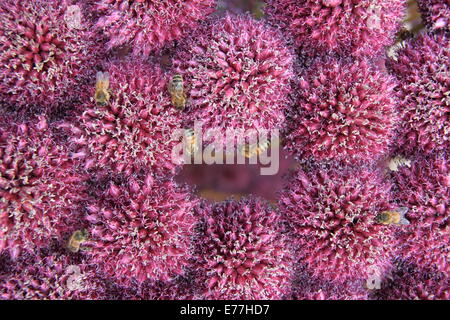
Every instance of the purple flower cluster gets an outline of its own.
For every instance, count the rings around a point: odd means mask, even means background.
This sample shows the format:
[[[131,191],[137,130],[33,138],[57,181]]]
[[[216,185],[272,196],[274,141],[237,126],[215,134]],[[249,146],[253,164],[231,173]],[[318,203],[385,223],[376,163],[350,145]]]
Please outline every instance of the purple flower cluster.
[[[298,100],[297,105],[290,114],[291,119],[287,144],[289,150],[296,155],[318,161],[328,161],[332,160],[347,163],[353,163],[365,161],[372,161],[387,151],[390,144],[397,117],[395,106],[395,100],[392,91],[396,84],[392,77],[383,73],[366,60],[346,61],[342,59],[328,58],[323,59],[319,58],[303,71],[298,86]]]
[[[12,108],[30,108],[35,105],[42,107],[51,107],[81,93],[80,84],[85,78],[94,74],[93,68],[99,61],[99,54],[102,50],[90,30],[91,23],[84,18],[79,5],[70,5],[71,1],[66,0],[36,1],[23,1],[5,0],[0,2],[0,78],[0,100],[12,104]]]
[[[161,48],[169,42],[183,37],[198,24],[198,22],[206,18],[213,10],[215,4],[215,0],[171,0],[163,1],[141,0],[101,0],[95,1],[94,10],[98,12],[99,18],[95,25],[96,28],[104,32],[109,38],[107,45],[109,49],[122,46],[131,46],[133,55],[138,56],[147,56],[153,51]]]
[[[207,276],[207,284],[204,297],[208,299],[280,299],[289,293],[291,279],[293,271],[293,259],[286,236],[282,234],[280,214],[261,200],[256,198],[237,201],[227,201],[223,203],[212,205],[205,205],[200,211],[201,219],[195,242],[199,258],[199,263],[204,266]]]
[[[391,44],[397,31],[404,12],[404,1],[400,0],[306,0],[269,0],[265,10],[270,22],[281,27],[291,34],[302,53],[308,55],[327,54],[332,51],[341,55],[366,56],[372,56],[377,54],[386,46]]]
[[[397,246],[398,250],[398,256],[408,259],[413,259],[418,266],[422,268],[433,266],[447,274],[450,272],[448,257],[449,253],[448,242],[450,233],[449,218],[450,206],[449,202],[450,186],[450,170],[448,160],[445,156],[435,156],[428,158],[417,159],[408,167],[404,166],[391,175],[396,186],[395,199],[402,206],[409,207],[408,219],[410,220],[411,226],[400,233]]]
[[[87,206],[85,219],[89,224],[88,231],[91,236],[85,245],[88,249],[87,256],[101,265],[102,270],[110,277],[114,278],[120,283],[128,284],[133,279],[142,282],[148,279],[168,280],[182,273],[189,260],[191,249],[190,241],[196,221],[193,214],[192,209],[196,202],[190,196],[187,190],[178,186],[172,181],[156,181],[151,173],[148,173],[129,178],[123,176],[97,175],[94,181],[90,181],[91,187],[89,191],[92,198]]]
[[[156,65],[125,61],[109,64],[105,67],[109,75],[109,89],[114,95],[106,105],[100,105],[93,99],[87,101],[80,107],[84,112],[75,119],[64,121],[57,125],[70,133],[69,143],[72,147],[71,158],[82,160],[86,169],[94,167],[107,167],[117,172],[122,172],[129,176],[144,167],[152,167],[155,171],[170,172],[174,171],[176,166],[171,162],[171,150],[177,142],[171,138],[173,131],[181,128],[182,113],[172,106],[169,93],[166,88],[169,80],[168,76]],[[92,86],[88,89],[93,97],[96,89]]]
[[[284,121],[284,111],[289,105],[288,94],[291,90],[290,81],[293,77],[293,54],[286,45],[278,31],[269,27],[262,22],[254,20],[249,16],[232,16],[228,15],[220,20],[211,22],[180,43],[181,47],[176,53],[173,62],[173,69],[181,73],[190,85],[186,115],[188,123],[203,120],[204,129],[220,128],[220,133],[225,134],[225,130],[229,128],[240,129],[268,130],[281,127]]]
[[[77,220],[78,214],[78,203],[85,200],[82,192],[84,175],[75,172],[75,165],[64,148],[56,143],[52,137],[48,121],[44,116],[39,116],[35,121],[16,123],[11,119],[4,119],[0,126],[0,230],[0,250],[8,250],[13,257],[17,257],[22,250],[31,250],[43,245],[53,236],[59,236],[68,231]]]
[[[423,19],[427,25],[434,29],[443,29],[448,31],[449,26],[450,12],[450,2],[447,0],[418,0],[418,4],[421,10],[421,14]]]
[[[399,147],[403,153],[424,153],[428,154],[450,149],[450,140],[449,136],[450,128],[450,80],[449,76],[450,70],[450,49],[448,45],[449,37],[444,33],[422,33],[415,39],[410,40],[403,44],[403,48],[397,52],[395,59],[389,60],[388,66],[397,77],[400,84],[396,89],[399,100],[399,113],[402,118],[400,124]]]
[[[262,18],[261,3],[252,0],[240,6],[239,1],[222,1],[215,12],[216,0],[0,0],[0,299],[449,299],[449,172],[448,168],[450,111],[448,1],[418,1],[426,29],[419,34],[407,34],[393,47],[404,13],[404,0],[267,0]],[[216,203],[201,197],[196,189],[176,181],[182,161],[172,161],[172,151],[180,142],[173,133],[193,127],[195,122],[203,122],[203,129],[216,129],[215,141],[225,138],[226,129],[280,130],[282,150],[292,156],[292,172],[284,178],[284,188],[263,193],[276,196],[275,202],[256,197],[255,194]],[[208,174],[210,183],[232,193],[231,185],[238,185],[240,190],[275,189],[276,179],[253,179],[252,174],[237,164],[212,183],[214,166],[201,172],[191,170],[196,182]]]
[[[375,223],[375,218],[379,212],[389,209],[390,188],[389,183],[382,180],[375,170],[326,167],[317,167],[306,170],[301,169],[294,173],[280,199],[280,206],[298,251],[297,258],[308,266],[314,276],[320,277],[338,282],[366,279],[370,273],[370,268],[376,268],[382,270],[387,268],[394,242],[391,228]]]

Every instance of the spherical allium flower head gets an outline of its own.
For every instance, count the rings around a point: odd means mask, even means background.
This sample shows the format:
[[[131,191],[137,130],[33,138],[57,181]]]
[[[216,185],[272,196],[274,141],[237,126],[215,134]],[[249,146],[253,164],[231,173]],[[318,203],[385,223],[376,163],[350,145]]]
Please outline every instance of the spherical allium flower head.
[[[60,236],[73,223],[77,220],[78,213],[77,202],[83,200],[83,191],[80,186],[84,175],[78,175],[74,169],[74,164],[68,157],[68,153],[53,141],[48,123],[45,117],[40,116],[37,120],[19,124],[15,123],[0,125],[0,249],[9,249],[14,257],[17,257],[21,249],[32,249],[45,244],[48,239]]]
[[[450,282],[449,275],[441,272],[431,267],[419,267],[413,262],[409,261],[397,260],[391,273],[383,279],[380,288],[373,293],[374,298],[384,300],[448,300],[450,297]]]
[[[368,300],[368,292],[364,286],[364,280],[352,281],[348,281],[344,283],[335,283],[331,281],[314,276],[312,272],[305,265],[299,264],[293,283],[292,293],[291,298],[294,300]]]
[[[269,0],[265,9],[268,18],[270,22],[283,28],[293,36],[302,53],[308,55],[327,54],[331,51],[341,55],[372,56],[378,53],[386,46],[390,45],[393,41],[397,30],[404,14],[405,1],[399,0],[305,0]]]
[[[47,0],[25,1],[5,0],[0,2],[0,14],[2,18],[0,22],[0,95],[1,99],[18,107],[34,104],[45,106],[50,106],[67,97],[72,97],[79,94],[77,82],[83,78],[93,73],[93,67],[98,61],[98,53],[99,49],[88,30],[89,26],[84,18],[78,5],[70,5],[72,1],[64,0]]]
[[[96,24],[97,28],[102,30],[109,38],[108,47],[111,48],[129,44],[132,46],[132,53],[137,56],[147,56],[153,51],[161,48],[168,42],[181,38],[196,27],[200,21],[206,19],[208,15],[214,11],[215,0],[170,0],[164,1],[142,0],[100,0],[95,3],[94,10],[98,11],[101,15]]]
[[[375,217],[381,212],[390,208],[389,204],[390,186],[380,178],[377,171],[369,169],[318,167],[306,171],[300,170],[294,173],[285,189],[280,195],[279,203],[292,234],[298,246],[298,254],[300,261],[309,265],[313,275],[324,279],[339,282],[350,280],[366,279],[375,268],[380,273],[388,266],[391,249],[394,244],[391,227],[382,225],[375,222]]]
[[[136,62],[121,62],[108,66],[110,99],[105,104],[97,103],[94,98],[84,105],[84,111],[80,120],[60,123],[60,127],[69,128],[74,151],[71,157],[84,159],[86,168],[106,166],[117,172],[122,172],[129,175],[143,168],[151,167],[155,171],[160,171],[165,173],[174,171],[176,167],[171,158],[172,149],[178,142],[173,137],[174,131],[181,128],[182,113],[171,104],[170,95],[167,89],[168,78],[158,66]],[[93,85],[91,89],[91,97],[95,96],[95,89]]]
[[[399,142],[402,152],[409,153],[419,152],[424,153],[432,153],[442,150],[450,150],[450,82],[449,78],[450,68],[450,49],[448,45],[449,39],[445,34],[432,34],[422,33],[416,39],[412,39],[404,44],[404,48],[397,52],[397,58],[388,61],[388,66],[397,77],[400,83],[396,90],[400,99],[399,108],[402,118]]]
[[[205,298],[210,299],[280,299],[288,294],[292,271],[292,256],[285,236],[281,234],[279,214],[265,202],[256,198],[249,198],[238,201],[231,200],[211,205],[206,204],[201,208],[202,220],[199,226],[195,241],[198,252],[199,265],[205,269],[208,277]]]
[[[318,59],[308,68],[304,71],[299,83],[299,91],[298,106],[292,110],[289,120],[289,133],[286,144],[288,149],[296,155],[320,161],[328,161],[333,160],[345,163],[353,163],[373,160],[388,150],[396,118],[395,103],[392,90],[395,84],[391,77],[379,71],[366,60],[349,61],[332,58]]]
[[[408,208],[407,218],[411,224],[399,234],[397,247],[399,255],[405,258],[411,258],[420,267],[433,266],[446,273],[450,274],[450,252],[448,244],[450,236],[449,218],[450,208],[450,172],[448,159],[442,156],[434,156],[430,158],[417,158],[411,162],[411,167],[404,166],[399,168],[397,172],[392,173],[392,177],[396,186],[395,195],[396,200],[400,206]]]
[[[155,180],[151,173],[141,176],[135,176],[128,178],[111,179],[106,182],[101,179],[97,182],[98,196],[94,193],[92,203],[87,206],[88,213],[85,219],[92,224],[89,228],[90,239],[85,245],[91,249],[88,253],[92,258],[94,262],[100,264],[107,275],[116,279],[121,283],[126,283],[133,279],[142,282],[148,279],[166,281],[182,273],[183,268],[187,265],[191,250],[190,243],[194,225],[196,221],[193,215],[193,206],[197,203],[190,196],[188,190],[175,184],[172,180],[161,181]],[[101,190],[102,185],[107,190]]]
[[[433,29],[440,29],[449,30],[450,8],[450,1],[446,0],[417,0],[421,14],[422,20],[429,26]]]
[[[0,299],[11,300],[38,300],[47,299],[51,300],[84,299],[94,299],[105,298],[104,288],[103,284],[96,279],[95,269],[84,261],[56,252],[45,252],[45,250],[40,250],[31,254],[21,255],[17,261],[13,271],[5,274],[0,274]]]
[[[201,293],[202,293],[205,286],[205,276],[201,269],[197,268],[194,270],[193,268],[169,281],[145,281],[139,288],[139,298],[145,300],[197,300],[202,299]]]
[[[227,128],[236,129],[264,129],[269,130],[281,126],[284,121],[283,109],[288,105],[287,95],[290,90],[290,80],[293,76],[293,54],[286,46],[279,32],[246,15],[240,16],[227,16],[206,25],[181,43],[181,47],[175,55],[173,63],[174,70],[182,74],[188,88],[187,92],[188,96],[186,112],[191,122],[202,121],[204,129],[217,128],[224,134]]]

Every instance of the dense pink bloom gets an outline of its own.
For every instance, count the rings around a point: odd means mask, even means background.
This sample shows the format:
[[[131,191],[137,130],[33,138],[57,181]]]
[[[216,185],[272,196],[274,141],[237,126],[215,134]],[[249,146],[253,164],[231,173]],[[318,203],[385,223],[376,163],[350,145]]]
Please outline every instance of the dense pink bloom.
[[[434,29],[440,29],[449,30],[450,8],[450,0],[417,0],[420,9],[422,20],[429,26]]]
[[[395,268],[383,279],[380,290],[373,291],[373,298],[385,300],[446,300],[450,299],[450,283],[449,274],[440,272],[434,268],[426,267],[419,267],[413,262],[409,261],[397,260],[395,263]]]
[[[298,257],[301,262],[306,263],[314,276],[338,282],[366,279],[374,268],[380,273],[388,267],[391,249],[394,244],[391,227],[375,223],[377,214],[390,208],[390,185],[380,178],[377,171],[368,169],[336,168],[316,167],[307,171],[299,170],[292,176],[285,190],[280,196],[279,206],[283,213],[298,247]]]
[[[203,121],[203,129],[218,128],[224,136],[226,129],[271,129],[280,127],[284,120],[283,109],[287,108],[288,102],[287,94],[290,90],[290,80],[293,76],[292,64],[294,58],[292,53],[286,46],[279,32],[266,26],[263,22],[254,20],[249,16],[228,16],[211,22],[181,42],[181,47],[176,54],[173,62],[174,70],[182,74],[189,88],[186,114],[190,121]]]
[[[200,267],[204,268],[208,276],[205,297],[207,299],[280,299],[289,293],[290,283],[293,271],[291,254],[286,237],[281,232],[280,215],[264,201],[254,198],[249,198],[238,201],[231,200],[212,205],[206,204],[200,210],[203,217],[196,238],[197,253]]]
[[[84,261],[69,256],[58,252],[50,252],[46,249],[32,254],[23,255],[16,261],[13,269],[6,273],[0,273],[0,299],[39,300],[46,299],[55,300],[78,299],[101,299],[109,298],[105,293],[105,287],[103,283],[96,278],[95,269]]]
[[[108,47],[111,48],[126,45],[131,45],[133,54],[137,56],[143,55],[148,56],[153,50],[162,48],[168,42],[181,38],[196,27],[200,21],[205,19],[212,12],[215,4],[215,0],[170,0],[162,1],[144,0],[140,1],[134,0],[101,0],[95,2],[94,9],[100,13],[100,17],[95,26],[102,30],[109,38]]]
[[[31,250],[43,245],[52,237],[58,237],[75,223],[79,214],[77,203],[83,200],[83,191],[82,186],[83,176],[76,173],[74,169],[74,164],[69,158],[66,150],[54,142],[47,119],[41,115],[38,119],[24,123],[15,124],[11,119],[1,119],[10,123],[0,125],[0,250],[9,249],[14,257],[17,257],[21,249]]]
[[[195,201],[186,189],[177,185],[171,180],[162,181],[155,179],[151,173],[142,173],[129,178],[119,175],[105,175],[99,174],[90,182],[91,186],[90,191],[93,199],[87,207],[87,214],[85,218],[90,224],[88,230],[91,238],[85,245],[92,249],[86,253],[91,257],[93,262],[99,264],[106,275],[115,279],[120,283],[127,283],[134,279],[140,283],[148,279],[165,281],[169,280],[182,273],[190,257],[192,232],[196,220],[193,215],[193,208]]]
[[[380,52],[384,47],[389,45],[393,42],[404,13],[405,1],[398,0],[289,0],[268,0],[265,11],[270,22],[280,26],[293,36],[302,53],[307,55],[326,54],[332,51],[344,56],[350,54],[356,56],[372,56]]]
[[[170,95],[166,87],[170,77],[166,76],[159,66],[137,62],[123,62],[109,65],[108,69],[110,80],[109,90],[112,96],[106,105],[97,104],[93,98],[82,106],[84,111],[81,117],[70,122],[64,121],[58,126],[68,129],[71,135],[69,139],[73,149],[72,157],[84,160],[86,168],[98,167],[102,168],[106,166],[117,172],[122,172],[129,176],[144,167],[150,167],[155,171],[167,173],[173,172],[176,167],[171,158],[172,148],[179,142],[171,137],[175,130],[181,128],[182,113],[171,104]],[[95,94],[95,89],[93,85],[90,89],[92,98]]]
[[[449,258],[449,249],[450,229],[449,224],[450,202],[450,173],[448,159],[441,156],[427,158],[417,158],[412,161],[410,168],[406,166],[400,167],[398,171],[391,175],[396,185],[395,198],[399,205],[409,209],[407,217],[411,224],[400,232],[397,247],[399,256],[406,258],[410,258],[421,268],[432,266],[450,275]]]
[[[450,48],[448,44],[449,38],[444,34],[421,33],[416,39],[412,39],[405,43],[404,48],[397,52],[397,58],[389,61],[388,66],[397,77],[400,83],[397,89],[400,100],[399,107],[402,117],[399,146],[402,153],[413,153],[417,152],[432,153],[442,150],[450,150],[450,141],[449,137],[450,127],[450,100],[449,96],[450,80],[449,76],[450,70]]]
[[[139,297],[146,300],[197,300],[202,299],[202,293],[206,284],[205,283],[205,275],[199,267],[188,271],[168,281],[145,281],[139,288]]]
[[[80,94],[79,84],[82,79],[93,74],[93,67],[98,61],[98,54],[99,48],[90,36],[89,27],[84,18],[79,7],[70,6],[71,1],[65,0],[56,0],[46,1],[42,0],[26,1],[5,0],[0,2],[0,14],[2,18],[0,22],[0,99],[12,104],[16,108],[33,105],[52,106],[56,103]]]
[[[335,283],[326,279],[314,276],[312,272],[304,265],[300,265],[297,271],[293,284],[292,294],[291,298],[295,300],[368,300],[368,290],[363,286],[365,285],[364,280],[353,281],[348,281],[344,283]]]
[[[298,85],[299,95],[297,107],[292,110],[289,123],[289,132],[286,143],[289,150],[295,155],[320,161],[328,161],[333,160],[345,163],[352,163],[374,160],[388,150],[396,120],[395,103],[392,91],[395,83],[391,77],[378,70],[366,60],[349,61],[332,58],[316,59],[303,73]]]

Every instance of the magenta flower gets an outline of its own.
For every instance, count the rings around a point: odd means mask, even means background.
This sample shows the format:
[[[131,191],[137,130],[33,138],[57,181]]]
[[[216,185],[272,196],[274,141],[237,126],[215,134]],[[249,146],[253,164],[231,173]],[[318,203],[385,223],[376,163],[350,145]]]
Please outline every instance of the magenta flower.
[[[238,201],[231,200],[211,205],[206,204],[200,210],[203,218],[196,236],[196,243],[198,263],[206,272],[208,277],[205,295],[205,299],[280,299],[289,293],[292,274],[292,258],[286,236],[281,235],[280,218],[276,211],[263,201],[249,198]]]
[[[448,274],[443,273],[433,268],[428,268],[418,267],[414,262],[408,261],[397,260],[394,268],[389,275],[384,278],[380,289],[373,292],[374,298],[384,300],[448,300],[450,297],[450,291]]]
[[[147,279],[166,281],[172,279],[183,272],[183,268],[187,265],[191,251],[191,237],[196,220],[193,215],[193,207],[196,203],[185,188],[179,187],[171,180],[162,181],[155,179],[151,173],[143,173],[129,178],[118,176],[105,177],[98,174],[91,184],[92,201],[87,207],[87,214],[85,218],[90,224],[88,231],[91,236],[86,246],[92,249],[87,252],[93,262],[99,264],[106,275],[115,279],[120,283],[127,284],[133,279],[141,283]]]
[[[388,61],[388,66],[397,77],[400,83],[396,90],[400,99],[399,108],[402,119],[398,144],[402,153],[413,153],[420,152],[428,154],[450,149],[450,141],[449,137],[450,127],[450,112],[449,93],[450,81],[448,76],[450,71],[450,49],[448,45],[448,37],[444,34],[421,33],[417,38],[405,43],[404,48],[397,53],[397,58]]]
[[[133,56],[147,56],[153,51],[161,48],[166,44],[171,41],[179,39],[191,32],[198,24],[202,20],[206,19],[208,15],[214,11],[215,0],[169,0],[165,1],[137,0],[99,0],[94,4],[93,9],[99,13],[100,17],[96,23],[96,27],[104,32],[109,37],[108,48],[112,48],[131,44]]]
[[[293,282],[292,297],[293,300],[365,300],[369,299],[368,292],[364,286],[365,282],[364,280],[354,281],[347,281],[344,283],[336,283],[329,280],[314,276],[312,272],[304,265],[300,265],[297,271]]]
[[[378,70],[366,60],[347,61],[334,58],[316,59],[309,68],[304,70],[299,82],[297,107],[292,110],[289,123],[289,132],[286,143],[288,149],[295,155],[320,161],[336,161],[344,163],[355,163],[365,161],[372,161],[387,151],[391,141],[393,131],[396,121],[395,102],[392,91],[395,83],[391,77]]]
[[[36,253],[23,255],[16,262],[13,270],[4,274],[0,274],[0,299],[11,300],[39,300],[48,299],[52,300],[93,299],[106,299],[104,284],[96,278],[95,269],[84,261],[76,260],[66,255],[62,255],[57,252],[50,252],[46,249]]]
[[[290,91],[290,81],[293,76],[292,62],[294,58],[292,53],[286,46],[279,32],[266,26],[263,22],[254,20],[249,16],[234,16],[228,15],[221,19],[213,21],[200,29],[190,37],[181,42],[181,47],[176,54],[173,62],[174,70],[182,74],[189,88],[186,109],[186,115],[191,122],[197,121],[203,121],[204,129],[219,128],[224,135],[226,128],[243,129],[271,129],[280,127],[284,120],[283,110],[288,106],[288,99],[287,95]]]
[[[67,150],[56,144],[49,128],[49,124],[45,117],[41,116],[35,120],[25,123],[16,124],[8,117],[0,127],[0,250],[8,249],[14,258],[18,256],[21,250],[32,250],[45,244],[51,237],[60,237],[79,218],[78,202],[84,200],[82,185],[85,176],[76,174],[74,164],[68,157]]]
[[[173,173],[177,166],[172,162],[171,155],[172,149],[178,142],[172,136],[175,130],[181,128],[182,113],[172,105],[167,86],[169,79],[158,66],[139,62],[123,62],[109,65],[108,70],[110,82],[109,89],[111,97],[105,105],[98,104],[93,98],[83,106],[84,111],[81,117],[70,122],[63,122],[58,125],[71,133],[70,142],[74,151],[71,157],[83,160],[87,169],[94,167],[101,168],[105,166],[110,168],[117,172],[122,172],[129,176],[143,168],[150,167],[158,172]],[[95,93],[94,84],[90,89],[92,98]]]
[[[398,171],[391,175],[396,186],[395,198],[399,205],[409,209],[407,215],[410,225],[402,230],[398,237],[398,255],[407,259],[411,258],[421,269],[429,266],[436,267],[443,272],[450,273],[448,257],[448,242],[450,233],[448,220],[450,205],[450,173],[448,159],[442,156],[434,156],[430,158],[417,158],[412,161],[410,168],[406,166],[400,167]]]
[[[448,31],[449,26],[450,8],[450,2],[447,0],[417,0],[420,9],[422,20],[429,26],[433,29],[443,29]]]
[[[139,288],[139,297],[146,300],[197,300],[202,299],[202,290],[204,290],[206,278],[200,268],[189,270],[182,274],[168,281],[145,281]]]
[[[289,226],[298,248],[298,257],[301,262],[307,264],[313,276],[336,282],[355,281],[368,278],[372,270],[382,273],[389,265],[389,261],[391,250],[394,244],[391,227],[378,224],[374,221],[377,214],[390,208],[389,202],[390,196],[390,186],[378,176],[378,172],[368,169],[357,169],[341,167],[337,168],[316,167],[308,171],[298,170],[293,176],[280,196],[279,205]]]
[[[46,107],[53,106],[57,103],[80,94],[79,83],[85,78],[93,75],[93,67],[97,64],[100,50],[98,46],[88,30],[89,25],[83,17],[81,10],[77,5],[70,6],[70,1],[64,0],[50,0],[23,1],[5,0],[0,3],[0,14],[2,18],[0,22],[0,95],[1,99],[17,108],[24,107],[29,108],[35,104]]]
[[[341,55],[368,56],[373,56],[379,53],[385,47],[392,43],[403,17],[405,8],[405,2],[401,0],[318,0],[268,0],[265,11],[271,23],[281,27],[294,37],[295,42],[300,49],[302,54],[313,56],[317,54],[327,54],[331,51]]]

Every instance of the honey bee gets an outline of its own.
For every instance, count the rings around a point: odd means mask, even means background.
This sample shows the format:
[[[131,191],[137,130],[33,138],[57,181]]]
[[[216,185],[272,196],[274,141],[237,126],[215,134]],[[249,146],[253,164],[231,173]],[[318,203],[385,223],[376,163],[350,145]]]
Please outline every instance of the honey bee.
[[[245,144],[242,149],[242,154],[247,158],[252,158],[253,156],[257,156],[263,152],[267,150],[270,145],[269,139],[259,143],[252,144],[254,145]]]
[[[184,135],[185,139],[186,151],[188,155],[191,155],[197,152],[198,151],[198,147],[197,138],[193,129],[186,129]]]
[[[96,76],[96,88],[95,95],[94,97],[96,102],[100,105],[105,105],[109,102],[110,96],[109,89],[108,91],[109,85],[109,73],[105,72],[98,72]]]
[[[74,253],[78,252],[82,243],[87,240],[88,234],[87,230],[85,229],[81,229],[83,230],[76,230],[71,236],[68,242],[67,246],[68,250]]]
[[[169,83],[168,88],[169,92],[171,95],[172,104],[176,107],[180,109],[184,108],[186,104],[186,95],[184,91],[183,79],[182,75],[178,74],[174,75]]]
[[[378,223],[386,225],[394,224],[399,225],[409,225],[410,223],[405,217],[405,215],[409,208],[403,207],[397,209],[384,211],[380,213],[375,217],[375,221]]]

